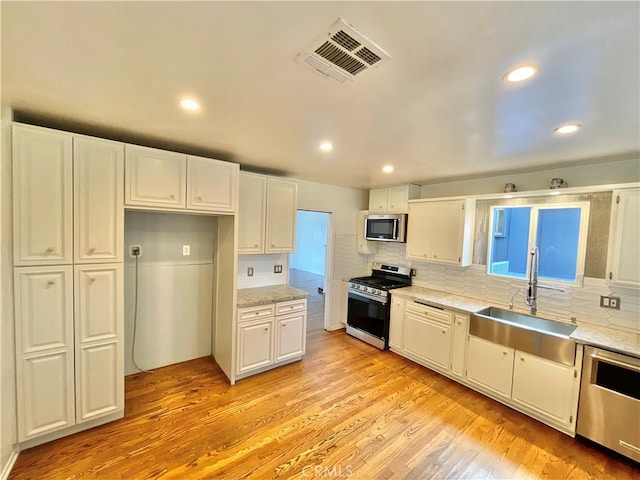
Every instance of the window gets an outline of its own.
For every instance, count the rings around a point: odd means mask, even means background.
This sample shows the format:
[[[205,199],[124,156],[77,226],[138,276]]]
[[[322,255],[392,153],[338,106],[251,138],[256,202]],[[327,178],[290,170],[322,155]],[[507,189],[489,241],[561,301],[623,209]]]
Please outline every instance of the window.
[[[492,207],[487,273],[521,279],[529,278],[529,252],[535,246],[539,248],[539,263],[538,278],[546,280],[574,284],[581,282],[584,271],[584,259],[589,208],[588,203],[503,207]]]

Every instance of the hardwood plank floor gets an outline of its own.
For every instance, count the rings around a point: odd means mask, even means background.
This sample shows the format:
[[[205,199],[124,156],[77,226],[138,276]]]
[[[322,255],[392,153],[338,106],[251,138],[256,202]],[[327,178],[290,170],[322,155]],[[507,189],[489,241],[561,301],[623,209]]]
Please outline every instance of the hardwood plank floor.
[[[583,442],[571,438],[391,352],[382,352],[343,333],[314,330],[308,334],[308,352],[303,360],[241,381],[232,388],[211,358],[203,358],[156,370],[154,374],[138,374],[126,378],[126,410],[125,419],[21,452],[10,479],[211,479],[342,478],[365,479],[494,479],[546,478],[551,479],[638,479],[638,465],[607,454]]]
[[[307,332],[315,330],[320,330],[324,328],[324,319],[325,295],[319,292],[318,288],[322,288],[324,283],[323,276],[293,268],[289,270],[289,284],[294,287],[304,290],[310,294],[307,300]]]

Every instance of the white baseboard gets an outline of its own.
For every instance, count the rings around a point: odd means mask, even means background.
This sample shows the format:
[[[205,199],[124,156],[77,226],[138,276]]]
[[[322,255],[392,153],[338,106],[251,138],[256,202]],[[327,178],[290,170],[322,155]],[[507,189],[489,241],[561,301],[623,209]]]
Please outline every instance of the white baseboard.
[[[14,449],[9,459],[2,470],[0,474],[0,480],[7,480],[18,457],[19,453],[18,449]]]

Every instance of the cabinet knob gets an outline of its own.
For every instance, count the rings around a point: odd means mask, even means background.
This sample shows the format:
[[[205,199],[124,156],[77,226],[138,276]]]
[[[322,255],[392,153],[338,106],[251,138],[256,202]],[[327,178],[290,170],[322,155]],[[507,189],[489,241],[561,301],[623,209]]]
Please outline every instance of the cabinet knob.
[[[506,356],[508,353],[509,352],[503,351],[503,355]]]
[[[258,248],[260,246],[258,244],[254,244],[254,248]]]
[[[88,249],[88,253],[90,253],[90,254],[95,252],[96,248],[94,247],[92,247]]]
[[[197,198],[198,201],[202,201],[202,196],[200,195],[198,195]]]
[[[396,206],[394,205],[390,205],[391,208],[394,208]]]
[[[175,195],[174,193],[170,193],[169,195],[171,199],[175,199]]]
[[[255,315],[259,315],[260,312],[255,312]]]
[[[50,247],[46,249],[46,253],[50,253],[54,252],[54,247]]]
[[[525,361],[524,357],[520,357],[520,359],[523,363]]]
[[[427,258],[428,258],[428,254],[424,254],[424,257]]]
[[[285,325],[287,324],[283,323],[281,325],[283,328],[287,326]]]
[[[47,285],[51,286],[55,284],[55,280],[48,280]]]
[[[444,330],[442,330],[442,334],[446,334],[446,331]]]
[[[89,277],[88,280],[90,284],[93,284],[95,282],[96,278],[94,277]]]
[[[265,326],[264,331],[268,331],[269,330],[267,326],[266,328]]]
[[[275,244],[271,244],[271,247],[274,248],[277,246]]]
[[[459,319],[457,322],[458,325],[462,325],[462,323]]]
[[[437,259],[437,255],[434,254],[433,257],[435,259]]]

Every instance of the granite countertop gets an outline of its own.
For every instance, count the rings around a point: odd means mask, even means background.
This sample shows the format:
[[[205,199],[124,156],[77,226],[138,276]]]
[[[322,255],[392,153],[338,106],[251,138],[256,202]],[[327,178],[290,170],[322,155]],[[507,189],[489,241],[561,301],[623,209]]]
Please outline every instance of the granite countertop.
[[[640,335],[612,329],[607,327],[581,323],[570,336],[578,343],[604,348],[640,358]],[[473,313],[493,305],[492,304],[471,298],[417,286],[413,286],[391,290],[391,295],[413,301],[425,301],[436,306],[461,311],[467,313]]]
[[[299,299],[305,299],[310,296],[310,293],[288,285],[273,285],[269,286],[240,289],[237,292],[237,308],[243,308],[250,307]]]

